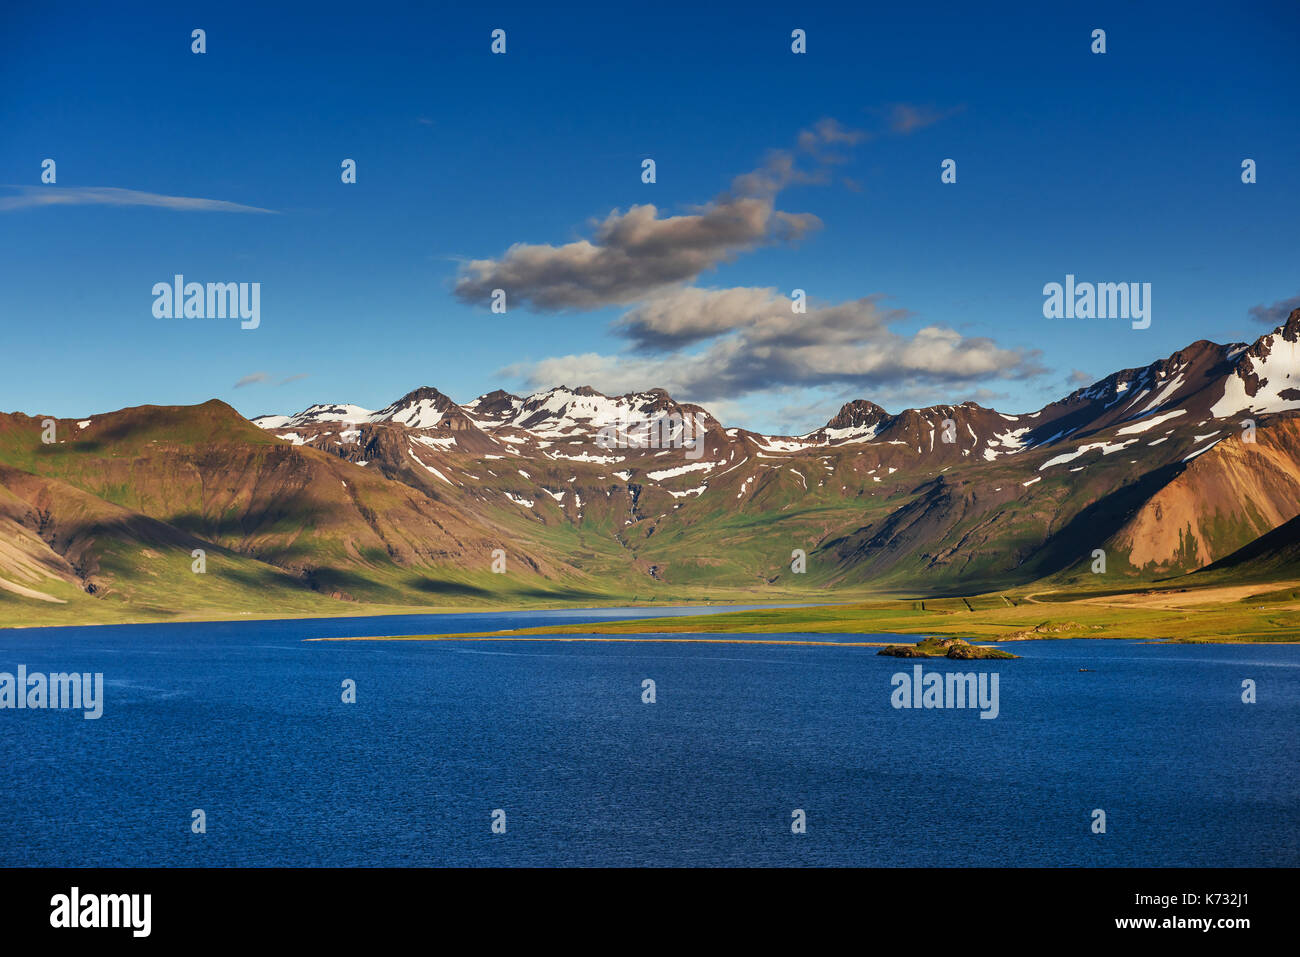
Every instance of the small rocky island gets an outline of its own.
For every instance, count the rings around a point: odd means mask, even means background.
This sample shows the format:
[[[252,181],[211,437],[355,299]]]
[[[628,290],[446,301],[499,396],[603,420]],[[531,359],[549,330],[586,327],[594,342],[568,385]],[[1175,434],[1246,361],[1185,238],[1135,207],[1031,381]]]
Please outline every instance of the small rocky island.
[[[999,649],[983,646],[976,646],[961,638],[950,638],[928,637],[912,646],[904,645],[890,645],[880,650],[877,654],[902,658],[925,658],[942,657],[965,660],[974,659],[1012,659],[1020,657]]]

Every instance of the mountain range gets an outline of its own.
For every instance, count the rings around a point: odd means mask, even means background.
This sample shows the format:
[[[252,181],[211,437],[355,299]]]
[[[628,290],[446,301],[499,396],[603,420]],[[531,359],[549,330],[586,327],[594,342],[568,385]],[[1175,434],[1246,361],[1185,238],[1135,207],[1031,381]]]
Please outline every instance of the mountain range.
[[[1300,309],[1255,343],[1197,342],[1145,367],[1118,371],[1029,414],[1008,415],[970,402],[891,413],[864,398],[847,403],[825,424],[801,436],[772,436],[726,426],[699,405],[680,403],[662,389],[609,397],[587,387],[560,387],[524,397],[497,390],[460,405],[433,387],[416,388],[380,411],[336,403],[248,420],[217,399],[192,407],[146,406],[56,421],[51,442],[44,415],[0,414],[0,606],[15,620],[61,622],[198,615],[337,613],[338,609],[543,602],[894,594],[968,594],[1048,582],[1153,581],[1198,571],[1283,574],[1296,569],[1294,520],[1300,513]],[[677,442],[684,418],[703,427],[699,445]],[[640,442],[645,426],[657,424],[657,442]]]

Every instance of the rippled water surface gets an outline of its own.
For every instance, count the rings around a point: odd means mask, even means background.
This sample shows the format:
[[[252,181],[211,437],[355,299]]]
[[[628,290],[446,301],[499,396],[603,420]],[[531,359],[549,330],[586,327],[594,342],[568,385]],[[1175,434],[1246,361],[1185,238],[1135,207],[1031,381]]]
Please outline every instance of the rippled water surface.
[[[634,611],[594,611],[0,631],[0,670],[103,672],[106,701],[99,721],[66,711],[0,710],[0,865],[1300,865],[1300,646],[1161,646],[1125,641],[1040,641],[1011,644],[1020,661],[924,661],[926,671],[987,671],[999,674],[999,716],[982,721],[975,710],[895,710],[890,677],[916,663],[880,657],[870,648],[763,645],[544,642],[304,642],[307,637],[445,632],[630,616]],[[1257,682],[1258,704],[1241,703],[1242,680]],[[206,812],[207,834],[190,833],[191,811]],[[1106,813],[1106,834],[1091,833],[1092,810]],[[357,703],[341,702],[343,680],[356,681]],[[807,833],[791,833],[793,810],[806,812]],[[506,834],[491,833],[493,810],[505,811]],[[646,678],[655,681],[656,703],[641,701]]]

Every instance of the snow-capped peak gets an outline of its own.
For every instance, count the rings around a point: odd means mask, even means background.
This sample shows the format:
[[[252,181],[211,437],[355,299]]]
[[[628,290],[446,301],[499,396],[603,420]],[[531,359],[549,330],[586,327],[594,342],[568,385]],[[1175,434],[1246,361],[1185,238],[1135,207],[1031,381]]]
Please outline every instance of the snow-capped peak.
[[[354,425],[370,421],[374,413],[359,406],[345,403],[341,404],[316,404],[292,416],[278,415],[268,415],[258,416],[250,421],[264,429],[273,429],[291,426],[312,425],[327,422],[335,422]]]
[[[1216,419],[1243,413],[1272,413],[1300,410],[1300,308],[1291,313],[1287,322],[1259,339],[1237,359],[1233,372],[1226,378],[1223,395],[1210,411]]]

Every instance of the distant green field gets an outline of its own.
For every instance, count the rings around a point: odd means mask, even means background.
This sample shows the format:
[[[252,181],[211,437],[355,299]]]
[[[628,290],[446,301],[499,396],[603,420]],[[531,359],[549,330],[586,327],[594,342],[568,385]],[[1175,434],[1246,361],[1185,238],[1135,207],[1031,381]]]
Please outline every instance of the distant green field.
[[[1169,598],[1173,590],[1128,593],[1133,604],[1109,603],[1081,597],[1050,602],[1047,595],[1013,602],[1009,596],[985,595],[970,599],[882,600],[811,607],[768,609],[677,618],[655,618],[575,626],[551,626],[490,633],[494,635],[537,635],[592,634],[627,636],[642,634],[843,634],[866,635],[885,633],[929,634],[1002,641],[1032,638],[1146,639],[1179,642],[1300,642],[1300,611],[1293,588],[1231,601],[1207,592],[1202,602],[1192,601],[1183,607],[1161,607],[1160,600]]]

